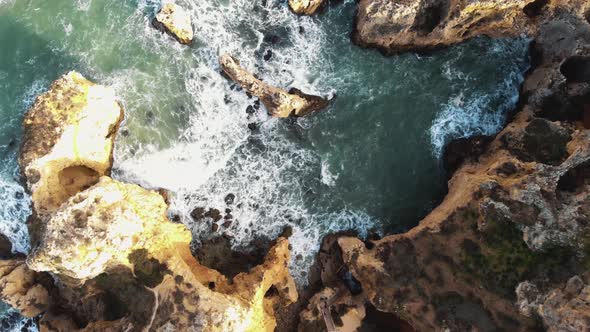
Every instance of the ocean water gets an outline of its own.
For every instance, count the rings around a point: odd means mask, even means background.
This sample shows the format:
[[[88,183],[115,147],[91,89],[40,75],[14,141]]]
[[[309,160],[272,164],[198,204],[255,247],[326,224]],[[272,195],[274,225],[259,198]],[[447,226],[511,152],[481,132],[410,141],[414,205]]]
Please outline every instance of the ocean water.
[[[24,221],[30,212],[29,198],[20,185],[16,163],[23,114],[37,96],[62,74],[74,69],[96,82],[114,86],[127,114],[116,144],[114,177],[153,188],[167,188],[173,195],[169,214],[176,215],[193,231],[196,245],[204,239],[226,233],[237,248],[246,248],[255,237],[276,237],[285,226],[291,226],[294,262],[290,266],[300,285],[305,283],[306,273],[323,235],[340,230],[356,230],[362,236],[404,231],[414,225],[440,201],[445,190],[439,159],[445,143],[454,138],[497,132],[503,124],[505,112],[514,107],[528,62],[527,39],[491,40],[480,38],[429,56],[410,54],[385,58],[374,50],[365,50],[352,45],[349,38],[355,9],[354,1],[347,0],[316,17],[299,17],[289,12],[286,0],[179,0],[192,14],[197,40],[188,48],[152,28],[150,22],[162,2],[145,0],[0,0],[0,200],[0,231],[13,241],[15,250],[26,253],[29,249]],[[333,98],[329,109],[295,122],[269,117],[261,106],[253,115],[245,111],[257,102],[221,75],[217,60],[222,52],[236,56],[246,68],[269,84]],[[214,231],[210,220],[197,222],[189,214],[195,207],[214,208],[232,215],[232,224]],[[235,195],[232,205],[226,203],[227,194]]]

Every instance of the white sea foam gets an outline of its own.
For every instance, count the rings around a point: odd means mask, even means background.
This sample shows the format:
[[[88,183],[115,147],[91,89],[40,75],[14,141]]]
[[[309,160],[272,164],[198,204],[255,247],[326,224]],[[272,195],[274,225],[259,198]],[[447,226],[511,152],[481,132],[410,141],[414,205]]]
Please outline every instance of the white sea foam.
[[[524,80],[523,73],[524,69],[522,57],[516,57],[503,66],[504,79],[499,82],[490,92],[486,91],[482,92],[469,89],[469,85],[476,83],[477,79],[466,73],[456,70],[453,60],[445,63],[442,68],[443,75],[446,79],[455,84],[461,84],[465,86],[462,91],[452,97],[444,104],[434,120],[430,129],[430,135],[433,153],[436,157],[440,157],[443,151],[444,145],[453,139],[478,135],[493,135],[501,129],[505,121],[505,114],[517,105],[519,93],[519,86]],[[495,42],[489,52],[488,57],[500,56],[504,53],[520,49],[524,50],[528,41],[523,39],[518,43],[510,44],[503,41]],[[471,94],[467,96],[463,90],[470,90]]]
[[[30,206],[31,202],[29,197],[21,186],[13,181],[0,178],[0,199],[3,203],[2,209],[0,209],[0,233],[5,235],[9,239],[13,245],[13,252],[28,253],[30,248],[27,228],[25,225],[25,220],[31,214]]]

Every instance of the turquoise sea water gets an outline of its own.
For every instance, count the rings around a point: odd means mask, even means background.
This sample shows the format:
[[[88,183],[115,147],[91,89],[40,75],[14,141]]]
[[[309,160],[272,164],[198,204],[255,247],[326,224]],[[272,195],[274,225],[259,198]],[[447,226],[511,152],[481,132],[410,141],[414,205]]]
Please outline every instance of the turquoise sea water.
[[[407,230],[432,209],[445,191],[439,160],[444,143],[453,138],[482,133],[492,134],[501,128],[504,112],[514,107],[522,75],[527,67],[527,40],[476,40],[430,56],[404,55],[386,58],[373,50],[365,50],[352,45],[349,39],[355,4],[349,0],[316,17],[298,17],[289,12],[285,1],[218,0],[178,1],[192,11],[197,41],[188,48],[153,29],[150,21],[161,2],[140,0],[0,0],[0,200],[0,231],[12,239],[18,252],[29,250],[24,222],[30,212],[28,198],[19,184],[16,162],[23,114],[37,96],[62,74],[73,68],[98,83],[114,86],[127,114],[117,142],[114,177],[153,188],[162,187],[173,192],[170,214],[177,214],[194,233],[196,241],[224,233],[233,237],[236,246],[245,246],[256,236],[275,237],[287,225],[293,227],[292,246],[297,262],[291,267],[301,284],[322,236],[337,230],[356,229],[361,235]],[[251,116],[245,110],[256,102],[219,74],[218,55],[225,52],[233,54],[251,71],[270,84],[335,98],[327,110],[294,123],[268,117],[262,108]],[[209,222],[193,222],[189,213],[196,207],[231,209],[233,223],[213,233]],[[231,207],[223,199],[230,193],[236,196]],[[264,58],[269,49],[273,56],[265,62]],[[257,130],[247,128],[253,122]]]

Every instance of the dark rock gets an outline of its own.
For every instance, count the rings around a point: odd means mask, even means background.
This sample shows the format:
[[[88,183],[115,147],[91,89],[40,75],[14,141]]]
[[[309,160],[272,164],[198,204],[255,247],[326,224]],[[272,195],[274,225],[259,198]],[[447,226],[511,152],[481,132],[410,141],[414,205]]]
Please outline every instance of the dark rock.
[[[560,68],[561,73],[565,76],[568,83],[590,83],[590,56],[572,56],[564,61]]]
[[[253,114],[257,111],[256,110],[252,105],[248,105],[246,109],[246,113],[249,114]]]
[[[13,256],[12,251],[12,245],[10,241],[7,237],[0,233],[0,259],[5,259],[9,258]]]
[[[190,214],[192,218],[196,221],[201,221],[205,216],[205,208],[199,207],[196,208],[192,210]]]
[[[480,155],[485,151],[487,147],[493,139],[493,136],[480,135],[471,137],[455,139],[446,145],[444,150],[442,159],[447,178],[450,178],[459,167],[468,159],[477,160]]]
[[[213,223],[212,226],[212,232],[217,232],[219,228],[219,225],[215,223]]]
[[[234,203],[235,199],[235,195],[232,193],[231,193],[225,196],[224,200],[227,205],[232,205]]]
[[[529,123],[525,129],[523,139],[523,143],[525,158],[529,157],[536,161],[547,164],[556,165],[562,162],[568,155],[566,145],[572,139],[569,131],[547,120],[536,118]]]
[[[206,217],[212,218],[214,222],[216,222],[222,219],[221,212],[217,209],[210,209],[203,215]]]
[[[524,6],[523,10],[524,12],[527,16],[532,18],[538,16],[542,14],[544,9],[549,2],[549,0],[536,0],[531,2]]]
[[[517,173],[518,169],[516,165],[512,162],[505,162],[500,166],[496,169],[496,173],[501,175],[510,176],[516,173]]]
[[[272,49],[271,51],[270,49],[266,51],[263,57],[265,61],[267,61],[271,59],[273,54]]]

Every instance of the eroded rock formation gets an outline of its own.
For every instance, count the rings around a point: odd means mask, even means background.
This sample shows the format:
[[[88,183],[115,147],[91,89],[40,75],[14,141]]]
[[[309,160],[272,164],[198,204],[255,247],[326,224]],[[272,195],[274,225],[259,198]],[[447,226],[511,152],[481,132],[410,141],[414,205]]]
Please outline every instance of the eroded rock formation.
[[[231,79],[240,85],[246,91],[260,99],[270,114],[276,117],[304,116],[324,108],[328,106],[328,101],[320,97],[306,94],[297,89],[293,88],[288,92],[281,89],[269,86],[241,67],[238,60],[227,54],[221,56],[219,62],[225,74]]]
[[[152,25],[159,30],[169,34],[182,44],[191,44],[194,37],[194,33],[190,13],[185,8],[173,3],[165,3],[152,21]]]
[[[167,203],[159,192],[114,180],[106,175],[111,166],[114,133],[121,119],[121,110],[110,89],[93,84],[76,73],[69,73],[55,82],[47,93],[43,94],[25,116],[25,133],[20,164],[33,197],[34,213],[29,225],[34,231],[33,249],[27,258],[11,257],[0,261],[0,297],[29,317],[41,316],[39,324],[42,331],[168,331],[273,331],[276,325],[273,308],[296,301],[298,295],[288,269],[290,255],[288,239],[278,238],[270,249],[263,263],[233,277],[231,282],[219,272],[201,265],[192,255],[190,249],[191,234],[184,225],[171,222],[167,217]],[[87,180],[91,172],[93,181]]]
[[[327,0],[289,0],[289,6],[294,13],[302,15],[312,15],[318,12],[322,7],[326,5]]]
[[[115,99],[114,89],[92,83],[76,72],[70,72],[54,82],[48,92],[39,96],[27,114],[23,123],[24,129],[24,136],[18,163],[26,180],[28,190],[31,192],[34,209],[39,217],[52,213],[70,196],[95,184],[100,176],[109,174],[112,163],[112,152],[116,132],[123,115],[122,109]]]
[[[323,267],[340,266],[350,272],[363,291],[357,297],[365,297],[367,306],[395,316],[419,331],[443,330],[458,331],[525,331],[543,329],[554,331],[582,331],[587,329],[590,316],[587,305],[587,272],[590,267],[590,226],[590,128],[585,121],[590,104],[590,85],[586,75],[590,62],[584,61],[590,57],[590,24],[584,15],[590,6],[587,2],[554,2],[542,6],[521,8],[529,15],[539,12],[534,28],[515,26],[515,30],[536,33],[531,48],[533,66],[523,85],[519,113],[488,145],[478,149],[479,158],[458,158],[454,164],[457,169],[449,184],[449,192],[442,204],[409,232],[389,236],[377,241],[364,242],[355,237],[341,235],[337,240],[339,252],[331,261],[323,262]],[[378,5],[398,6],[395,13],[400,15],[415,2],[361,1],[361,6],[373,3],[372,14],[379,15]],[[426,39],[413,39],[411,44],[382,44],[394,51],[421,49]],[[340,278],[336,285],[347,285],[348,278]],[[334,284],[323,281],[324,286],[334,288]],[[522,6],[518,1],[504,4]],[[399,30],[391,36],[403,36]],[[502,14],[495,19],[506,19]]]
[[[515,37],[523,34],[534,36],[542,21],[558,12],[565,6],[571,9],[583,9],[586,5],[585,0],[476,0],[470,1],[448,0],[391,1],[386,0],[360,0],[353,40],[358,44],[367,47],[376,47],[388,54],[410,51],[429,51],[461,42],[473,37],[485,35],[493,38],[504,37]]]

